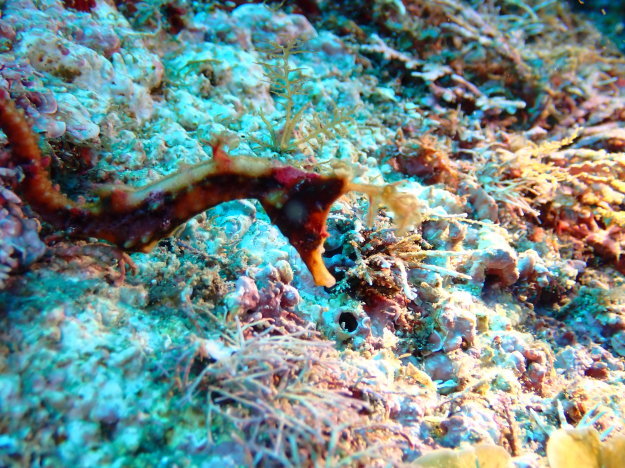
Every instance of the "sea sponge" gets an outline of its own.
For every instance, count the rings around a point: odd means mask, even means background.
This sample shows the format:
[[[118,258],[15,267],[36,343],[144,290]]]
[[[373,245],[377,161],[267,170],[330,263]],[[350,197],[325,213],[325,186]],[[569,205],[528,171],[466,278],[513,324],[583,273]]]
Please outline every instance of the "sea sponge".
[[[421,468],[473,468],[477,467],[484,468],[510,468],[514,466],[511,457],[506,450],[502,447],[491,444],[479,444],[468,448],[460,450],[442,449],[436,450],[420,457],[414,462],[414,466]]]
[[[601,442],[599,432],[592,427],[580,427],[576,428],[564,428],[554,431],[549,438],[546,451],[549,462],[551,468],[575,468],[579,467],[590,468],[622,468],[625,464],[625,435],[621,434],[606,442]]]

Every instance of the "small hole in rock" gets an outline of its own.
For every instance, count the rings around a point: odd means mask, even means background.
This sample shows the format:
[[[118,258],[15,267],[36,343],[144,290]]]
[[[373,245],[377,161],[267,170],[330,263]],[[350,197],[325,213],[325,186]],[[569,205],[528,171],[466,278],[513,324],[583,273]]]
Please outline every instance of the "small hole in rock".
[[[358,326],[358,322],[356,318],[353,313],[349,312],[342,312],[339,317],[339,323],[341,327],[346,331],[350,333],[356,330]]]

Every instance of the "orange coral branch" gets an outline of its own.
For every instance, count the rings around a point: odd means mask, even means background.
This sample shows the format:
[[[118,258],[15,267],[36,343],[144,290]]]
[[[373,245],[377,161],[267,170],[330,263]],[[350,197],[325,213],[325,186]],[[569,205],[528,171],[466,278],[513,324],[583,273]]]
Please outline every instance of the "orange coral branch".
[[[47,160],[42,156],[33,133],[20,110],[9,99],[0,99],[0,128],[7,134],[15,163],[23,168],[25,177],[19,186],[23,197],[44,220],[73,237],[84,238],[94,237],[108,241],[127,251],[149,251],[157,242],[193,216],[218,204],[235,199],[257,198],[273,221],[296,249],[311,272],[317,285],[332,286],[335,281],[322,262],[323,242],[328,235],[324,225],[331,205],[350,188],[347,175],[325,176],[286,166],[276,166],[259,158],[241,157],[231,158],[218,145],[213,148],[214,160],[198,164],[138,189],[117,185],[101,188],[98,193],[99,200],[89,204],[76,203],[61,192],[50,180]]]

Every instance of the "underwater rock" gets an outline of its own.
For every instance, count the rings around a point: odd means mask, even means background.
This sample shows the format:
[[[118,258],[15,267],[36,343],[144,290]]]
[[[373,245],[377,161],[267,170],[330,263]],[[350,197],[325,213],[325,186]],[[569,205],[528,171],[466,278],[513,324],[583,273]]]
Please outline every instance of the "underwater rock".
[[[625,357],[625,331],[619,331],[612,336],[610,343],[617,354],[622,357]]]
[[[11,273],[15,273],[37,261],[46,252],[46,247],[39,237],[40,224],[35,220],[24,215],[20,199],[8,189],[0,186],[0,290],[4,287]],[[0,182],[13,175],[10,171],[0,168]]]
[[[260,297],[258,289],[253,279],[247,276],[243,276],[238,278],[235,284],[235,290],[233,293],[229,294],[226,300],[229,309],[235,313],[248,312],[256,308],[259,303]]]
[[[486,405],[475,402],[467,402],[459,406],[448,418],[441,422],[441,427],[445,432],[441,440],[443,446],[457,447],[464,442],[478,443],[497,443],[501,438],[501,429],[491,409],[487,408]]]
[[[474,345],[477,332],[476,326],[477,322],[475,314],[472,310],[473,300],[466,294],[460,293],[455,296],[445,301],[437,307],[435,318],[436,328],[434,333],[439,335],[435,341],[439,343],[437,347],[447,353],[459,349],[466,349]],[[433,349],[435,352],[439,349]]]
[[[66,123],[58,119],[58,103],[53,92],[45,88],[42,81],[30,64],[25,63],[7,62],[0,69],[0,89],[13,96],[18,104],[33,121],[33,129],[38,132],[44,132],[48,138],[59,138],[66,132]]]
[[[149,220],[164,235],[149,239],[152,252],[124,255],[90,238],[74,241],[75,229],[59,231],[44,222],[45,245],[16,184],[34,180],[30,163],[14,165],[3,133],[0,137],[0,466],[258,466],[404,466],[566,468],[582,463],[619,467],[624,456],[625,272],[625,160],[625,65],[622,52],[606,38],[607,24],[618,38],[622,18],[610,13],[595,27],[563,2],[523,1],[416,0],[252,2],[243,1],[3,0],[0,22],[0,97],[25,111],[25,125],[13,131],[13,145],[23,142],[24,128],[34,128],[30,149],[40,149],[40,168],[53,175],[45,193],[64,193],[56,209],[119,209],[131,189],[182,173],[176,193],[186,193],[190,167],[221,159],[248,174],[261,167],[289,167],[279,178],[300,174],[304,180],[337,173],[362,193],[346,192],[329,208],[328,238],[315,257],[337,279],[316,285],[300,255],[255,199],[236,200],[199,212],[172,232],[170,215],[161,212]],[[239,191],[241,179],[215,179],[208,192]],[[284,207],[283,193],[262,187],[271,208]],[[123,245],[132,233],[115,224],[110,235]],[[117,204],[98,206],[98,197],[108,190],[118,196]],[[152,207],[170,195],[156,191],[142,201]],[[603,0],[587,8],[620,9]],[[333,133],[337,116],[345,118],[343,131]],[[141,235],[146,224],[132,213]],[[300,217],[296,209],[284,212],[287,219]],[[323,191],[308,199],[312,208]],[[286,135],[286,145],[271,145]]]
[[[510,250],[498,249],[493,248],[478,252],[472,256],[473,266],[469,272],[475,282],[484,284],[487,279],[499,284],[504,287],[514,284],[519,278],[519,273],[517,267],[517,262],[516,253]]]
[[[305,17],[301,15],[291,14],[277,13],[271,10],[267,5],[250,3],[242,5],[235,9],[232,13],[232,19],[237,22],[240,27],[251,32],[251,37],[254,44],[261,48],[270,46],[273,43],[280,43],[285,44],[296,40],[305,41],[317,35],[316,31]]]
[[[469,268],[468,273],[476,283],[484,285],[487,280],[498,284],[502,287],[512,286],[519,278],[518,261],[518,254],[510,245],[500,232],[484,227],[477,234],[476,249],[466,264]],[[467,235],[468,245],[475,240]]]
[[[498,208],[496,201],[481,187],[476,184],[467,182],[463,182],[460,187],[460,194],[466,194],[469,202],[475,212],[478,219],[489,220],[497,223],[499,217]]]

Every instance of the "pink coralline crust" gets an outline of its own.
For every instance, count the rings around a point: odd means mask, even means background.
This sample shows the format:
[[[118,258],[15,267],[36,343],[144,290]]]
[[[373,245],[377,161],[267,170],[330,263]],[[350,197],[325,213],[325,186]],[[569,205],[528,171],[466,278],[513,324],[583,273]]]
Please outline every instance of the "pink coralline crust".
[[[606,379],[611,371],[622,371],[625,367],[624,363],[607,351],[598,345],[594,345],[590,350],[578,344],[574,346],[568,346],[559,351],[555,358],[554,366],[561,373],[569,379],[582,376],[587,376],[599,379]]]
[[[525,386],[531,390],[536,391],[540,394],[544,394],[545,385],[547,381],[549,370],[546,365],[535,362],[531,362],[529,365],[525,374]]]
[[[499,443],[501,436],[501,430],[495,416],[493,411],[483,407],[479,403],[473,402],[466,402],[452,415],[441,423],[441,428],[446,432],[440,441],[444,446],[457,447],[463,442],[491,442]]]
[[[580,250],[590,245],[595,253],[612,263],[618,271],[625,274],[625,232],[623,227],[616,225],[612,225],[604,228],[599,225],[593,214],[588,212],[580,213],[569,210],[563,210],[555,215],[550,215],[547,219],[545,225],[552,224],[557,235],[566,237],[570,236]]]
[[[473,208],[477,218],[497,222],[499,217],[498,208],[496,201],[481,187],[475,183],[466,181],[460,184],[459,191],[460,194],[464,194]]]
[[[275,12],[268,7],[264,8],[260,8],[256,5],[248,4],[244,4],[233,11],[231,18],[244,30],[251,32],[253,42],[257,44],[269,44],[276,41],[282,41],[286,42],[296,40],[304,41],[313,37],[316,35],[316,31],[304,16],[293,14],[288,15]]]
[[[517,372],[517,375],[521,375],[525,373],[527,369],[526,361],[521,352],[515,350],[515,351],[509,353],[506,360],[506,364],[513,365]]]
[[[613,262],[617,270],[625,274],[625,228],[617,225],[613,225],[603,230],[596,225],[596,229],[585,237],[584,241],[591,245],[598,254]]]
[[[448,304],[443,306],[438,316],[437,320],[438,328],[433,333],[429,340],[432,345],[432,351],[437,351],[442,350],[446,353],[460,349],[464,349],[473,346],[477,333],[475,315],[454,304]]]
[[[450,357],[443,353],[436,353],[427,357],[425,361],[425,370],[432,380],[439,381],[447,381],[452,380],[456,377],[457,369]]]
[[[237,279],[235,286],[235,290],[233,295],[235,299],[236,307],[243,312],[247,312],[255,309],[259,303],[260,297],[258,289],[253,279],[247,276],[242,276]]]
[[[474,261],[473,265],[469,273],[473,280],[483,284],[488,276],[492,278],[503,287],[509,286],[515,283],[519,278],[519,272],[517,268],[517,260],[516,255],[513,251],[499,248],[492,248],[475,254],[473,257]]]
[[[58,109],[58,105],[53,92],[46,90],[36,71],[27,63],[8,62],[0,65],[0,87],[4,94],[9,94],[15,96],[16,104],[25,111],[26,115],[33,121],[33,127],[36,132],[44,132],[48,138],[58,138],[66,132],[66,124],[56,119]]]
[[[275,266],[267,265],[255,274],[255,281],[248,277],[242,277],[237,281],[240,304],[245,304],[244,309],[248,312],[247,319],[252,321],[265,320],[279,327],[291,328],[289,323],[294,317],[293,310],[300,300],[299,291],[289,284],[288,279]]]
[[[553,382],[555,377],[554,362],[554,358],[552,350],[546,345],[540,342],[536,342],[529,344],[519,337],[509,333],[508,335],[495,337],[495,341],[499,342],[494,346],[506,355],[508,363],[516,368],[519,373],[520,380],[526,388],[541,395],[545,395],[549,392],[550,386]]]
[[[13,26],[8,23],[7,21],[0,19],[0,37],[13,41],[16,37],[16,32]]]
[[[94,24],[87,23],[84,28],[79,29],[75,31],[73,39],[79,44],[102,53],[105,57],[110,58],[112,57],[114,53],[119,52],[121,48],[121,41],[119,37],[112,28],[107,28]]]
[[[535,250],[529,250],[519,254],[518,262],[519,279],[527,282],[536,283],[540,287],[544,287],[548,285],[550,281],[550,273],[540,256]]]
[[[460,349],[463,345],[472,346],[475,339],[476,333],[475,321],[470,319],[469,317],[446,317],[446,327],[450,333],[445,338],[444,350],[448,352],[456,349]]]
[[[406,305],[408,301],[405,297],[399,294],[392,297],[387,297],[383,295],[370,293],[367,297],[364,305],[364,309],[371,320],[371,329],[375,337],[382,337],[384,329],[393,330],[399,328],[403,328],[402,319],[406,312]]]
[[[0,287],[2,287],[9,274],[30,265],[37,260],[45,253],[46,247],[38,237],[39,225],[34,219],[27,218],[22,211],[19,198],[8,189],[0,187]]]

